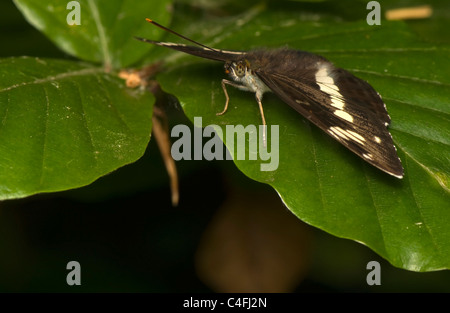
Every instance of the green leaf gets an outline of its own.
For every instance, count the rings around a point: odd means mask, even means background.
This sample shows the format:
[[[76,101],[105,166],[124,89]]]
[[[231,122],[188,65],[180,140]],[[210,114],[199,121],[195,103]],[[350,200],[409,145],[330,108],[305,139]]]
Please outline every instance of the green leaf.
[[[103,63],[106,68],[118,68],[128,66],[136,62],[149,51],[151,47],[139,44],[133,37],[138,34],[154,38],[161,32],[144,21],[147,16],[158,19],[163,23],[168,23],[170,15],[167,9],[171,1],[167,0],[153,1],[150,6],[147,1],[131,0],[118,1],[114,0],[84,0],[74,1],[80,3],[80,25],[69,25],[67,19],[72,20],[75,7],[67,8],[69,1],[52,0],[44,1],[22,0],[14,0],[14,2],[30,23],[46,35],[61,49],[67,53],[83,60]]]
[[[246,50],[257,47],[276,47],[285,46],[317,53],[327,57],[337,65],[368,81],[383,96],[392,119],[390,130],[405,168],[404,180],[398,180],[369,165],[296,113],[272,94],[266,94],[263,103],[268,125],[279,125],[279,168],[273,172],[260,171],[261,161],[234,160],[239,169],[254,180],[273,186],[289,209],[302,220],[337,236],[352,239],[367,245],[396,266],[415,271],[427,271],[450,268],[450,212],[449,208],[450,172],[450,108],[449,47],[427,44],[418,40],[404,23],[383,21],[381,26],[368,26],[365,20],[344,23],[337,18],[326,14],[304,12],[300,10],[267,10],[263,7],[255,7],[238,16],[192,22],[186,13],[181,13],[173,19],[179,22],[171,28],[209,46],[231,50]],[[225,99],[220,82],[225,77],[222,64],[170,51],[161,47],[155,51],[154,60],[164,54],[166,69],[158,77],[163,89],[177,96],[189,118],[202,117],[203,126],[214,124],[225,133],[225,125],[260,125],[261,121],[258,108],[253,95],[229,87],[230,105],[225,115],[216,116],[223,108]],[[176,38],[168,41],[180,41]]]
[[[146,91],[132,90],[125,87],[123,81],[113,75],[105,73],[104,69],[85,64],[69,61],[23,57],[0,59],[0,199],[23,197],[37,193],[63,190],[86,185],[100,177],[126,164],[133,162],[143,155],[150,136],[153,97]]]

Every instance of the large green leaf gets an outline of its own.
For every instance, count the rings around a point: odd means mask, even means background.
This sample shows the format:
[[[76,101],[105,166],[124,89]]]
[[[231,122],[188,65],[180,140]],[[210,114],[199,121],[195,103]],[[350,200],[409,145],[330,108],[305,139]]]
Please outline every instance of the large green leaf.
[[[133,35],[139,34],[155,38],[158,30],[144,22],[146,17],[159,18],[164,24],[169,21],[168,7],[171,1],[161,0],[151,2],[135,0],[84,0],[74,1],[80,4],[80,25],[69,25],[66,19],[72,20],[73,7],[66,8],[70,1],[52,0],[41,1],[27,0],[14,0],[14,2],[30,23],[49,37],[59,48],[76,57],[84,60],[104,63],[106,68],[128,66],[140,59],[145,53],[149,51],[150,47],[138,44]]]
[[[332,234],[366,244],[396,266],[415,271],[425,271],[450,268],[450,212],[449,208],[450,140],[450,77],[449,46],[431,46],[418,40],[404,23],[383,21],[381,26],[368,26],[365,20],[345,22],[326,14],[289,10],[267,10],[263,7],[256,7],[236,17],[193,22],[186,13],[176,17],[173,28],[207,45],[222,49],[245,50],[260,46],[273,47],[288,45],[293,48],[319,53],[345,69],[366,80],[378,90],[385,100],[392,119],[390,130],[405,168],[404,180],[396,179],[370,166],[296,113],[272,94],[267,94],[263,101],[266,119],[269,125],[279,125],[279,168],[273,172],[262,172],[259,165],[265,161],[234,160],[240,170],[253,179],[269,184],[275,188],[288,208],[301,219]],[[153,56],[154,60],[163,56],[167,63],[166,70],[157,77],[165,90],[177,96],[189,118],[202,117],[203,126],[215,124],[225,133],[225,125],[257,125],[261,123],[258,107],[252,94],[229,88],[230,106],[226,114],[216,116],[223,108],[225,100],[220,82],[225,77],[220,64],[160,48]]]
[[[86,185],[100,177],[126,164],[133,162],[143,155],[150,136],[153,98],[148,91],[132,90],[125,87],[122,80],[110,74],[104,73],[105,69],[70,61],[23,57],[0,59],[0,199],[23,197],[36,193],[63,190]]]

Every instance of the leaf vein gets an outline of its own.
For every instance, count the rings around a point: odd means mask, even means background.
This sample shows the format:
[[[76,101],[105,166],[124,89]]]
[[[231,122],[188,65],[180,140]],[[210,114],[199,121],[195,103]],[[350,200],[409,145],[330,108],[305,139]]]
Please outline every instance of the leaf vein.
[[[384,100],[393,101],[403,104],[411,106],[415,108],[419,108],[425,110],[435,113],[441,114],[450,115],[448,112],[440,110],[436,108],[428,107],[420,105],[407,101],[389,97],[383,96],[383,98]]]
[[[366,178],[365,180],[368,192],[370,196],[373,206],[378,223],[380,235],[382,239],[382,241],[384,252],[389,254],[387,248],[386,243],[385,236],[382,225],[383,225],[379,212],[380,208],[377,205],[375,201],[375,197],[374,196],[371,187],[370,189],[369,179],[366,168],[367,167],[363,166],[363,171],[364,175]]]
[[[441,179],[439,179],[437,175],[428,167],[424,164],[422,163],[418,160],[412,155],[403,147],[398,143],[396,143],[398,147],[402,149],[405,154],[406,155],[412,160],[415,162],[427,172],[432,178],[436,180],[441,187],[448,193],[450,193],[450,188],[447,186],[445,184]]]
[[[110,94],[104,84],[102,78],[101,80],[101,76],[97,75],[96,77],[97,81],[102,88],[103,92],[105,95],[105,96],[111,105],[112,109],[113,107],[114,112],[119,119],[121,123],[125,126],[126,130],[134,134],[134,133],[128,124],[127,124],[119,110],[118,110],[116,105],[114,105],[114,101],[112,99]]]
[[[450,87],[450,84],[434,80],[425,79],[417,77],[401,75],[391,74],[365,70],[357,69],[346,69],[353,72],[363,73],[371,75],[400,79],[407,80],[424,83],[437,85],[442,86]]]
[[[435,137],[428,137],[420,136],[419,134],[415,134],[411,132],[406,131],[398,128],[395,128],[395,131],[397,131],[414,137],[419,138],[427,142],[432,142],[445,145],[446,146],[450,145],[449,144],[449,143],[437,140]]]
[[[436,251],[440,254],[440,250],[438,245],[435,239],[427,222],[426,223],[422,212],[422,208],[418,201],[416,197],[416,193],[412,191],[412,182],[410,176],[406,176],[408,177],[409,184],[411,187],[411,195],[417,208],[422,222],[425,226],[425,228],[431,239],[431,241]],[[416,159],[412,158],[405,150],[406,155],[413,160],[415,160]],[[408,163],[408,159],[406,159],[406,164]],[[434,174],[430,176],[434,177]],[[425,167],[423,168],[427,170]],[[430,173],[431,175],[431,170]]]
[[[30,85],[44,84],[50,82],[78,76],[90,75],[98,73],[104,71],[97,68],[88,68],[77,71],[74,71],[62,73],[54,76],[50,76],[43,78],[36,79],[33,81],[24,82],[16,84],[0,89],[0,93],[12,90],[18,88]]]
[[[50,102],[48,92],[47,90],[44,86],[43,89],[45,94],[46,104],[46,106],[45,119],[43,137],[42,155],[40,173],[39,184],[42,186],[44,182],[45,170],[46,156],[47,148],[48,132],[49,112]]]
[[[89,141],[89,145],[91,150],[95,164],[95,169],[98,165],[98,157],[96,151],[94,142],[91,130],[90,129],[89,124],[86,118],[87,115],[84,106],[84,101],[83,101],[81,89],[79,85],[76,81],[72,81],[76,86],[78,90],[78,94],[80,97],[80,107],[82,114],[81,114],[83,122],[83,126],[85,127],[88,137]]]

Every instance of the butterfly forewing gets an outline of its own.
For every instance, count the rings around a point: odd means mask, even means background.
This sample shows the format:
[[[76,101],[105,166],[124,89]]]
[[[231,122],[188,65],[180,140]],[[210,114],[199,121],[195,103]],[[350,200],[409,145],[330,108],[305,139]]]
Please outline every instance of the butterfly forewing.
[[[224,62],[236,60],[242,57],[246,52],[224,50],[202,47],[193,46],[182,44],[176,43],[155,41],[139,37],[135,37],[136,39],[144,42],[149,43],[179,51],[196,56],[212,60],[220,61]]]
[[[403,177],[403,169],[396,153],[392,138],[386,127],[389,123],[390,119],[383,102],[374,89],[367,83],[357,78],[345,70],[337,69],[330,63],[320,58],[317,63],[315,70],[299,68],[296,75],[272,71],[262,68],[254,70],[256,73],[273,92],[285,102],[312,122],[369,163],[388,173],[397,177]],[[335,70],[340,71],[336,75]]]

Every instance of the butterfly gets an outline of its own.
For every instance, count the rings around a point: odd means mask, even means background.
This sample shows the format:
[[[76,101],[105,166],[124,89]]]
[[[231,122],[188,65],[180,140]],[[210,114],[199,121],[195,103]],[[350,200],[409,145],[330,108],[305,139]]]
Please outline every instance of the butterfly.
[[[371,165],[397,178],[403,178],[404,171],[391,135],[387,128],[391,120],[381,96],[368,83],[345,70],[335,66],[324,57],[304,51],[285,48],[273,49],[259,49],[248,51],[238,51],[215,49],[190,39],[150,19],[145,19],[150,23],[194,44],[194,46],[179,43],[163,42],[136,37],[140,41],[172,49],[203,58],[223,62],[225,71],[232,80],[223,79],[221,84],[226,98],[224,110],[217,115],[222,115],[227,111],[229,100],[226,85],[242,90],[253,92],[261,114],[262,124],[266,126],[262,102],[263,94],[270,91],[307,119]]]

